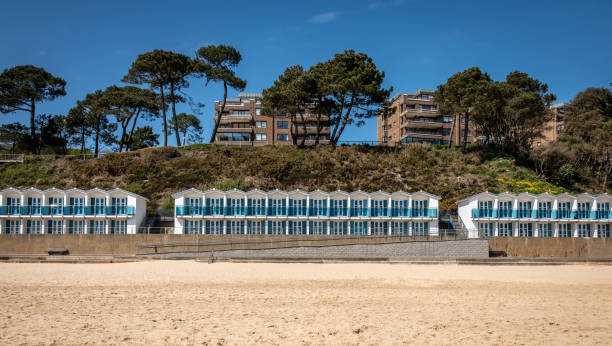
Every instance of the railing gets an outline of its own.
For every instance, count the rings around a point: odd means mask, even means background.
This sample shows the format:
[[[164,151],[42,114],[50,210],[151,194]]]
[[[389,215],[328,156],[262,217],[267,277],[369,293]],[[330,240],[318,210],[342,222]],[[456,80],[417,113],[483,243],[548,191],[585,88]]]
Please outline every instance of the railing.
[[[51,216],[62,215],[67,216],[90,215],[124,216],[131,216],[135,214],[135,206],[0,206],[0,215],[10,215],[33,216],[39,215],[42,216]]]
[[[542,219],[561,220],[565,219],[570,220],[605,220],[612,219],[612,214],[608,211],[591,211],[547,210],[531,210],[509,209],[472,209],[472,218],[477,218],[512,219]]]
[[[424,209],[394,208],[348,208],[343,207],[331,208],[323,207],[315,208],[293,207],[245,207],[241,206],[235,207],[213,207],[191,206],[175,206],[176,216],[275,216],[304,217],[308,216],[313,217],[392,217],[409,217],[436,218],[438,215],[438,210],[434,208]]]

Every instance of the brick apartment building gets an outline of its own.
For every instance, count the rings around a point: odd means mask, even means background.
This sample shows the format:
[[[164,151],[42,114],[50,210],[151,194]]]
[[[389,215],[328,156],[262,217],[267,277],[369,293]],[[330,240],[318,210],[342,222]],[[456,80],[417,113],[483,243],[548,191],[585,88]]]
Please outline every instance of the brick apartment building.
[[[385,116],[381,114],[377,119],[377,139],[379,144],[388,145],[394,145],[398,143],[427,142],[438,144],[449,144],[451,140],[454,145],[459,145],[463,139],[464,124],[465,120],[462,116],[455,124],[452,116],[440,114],[434,100],[434,91],[422,89],[413,94],[405,93],[399,93],[392,98],[392,107],[395,108],[392,114]],[[468,143],[474,142],[471,131],[468,135]]]
[[[567,103],[559,103],[551,106],[550,109],[551,115],[551,119],[544,125],[542,133],[543,138],[537,140],[534,146],[544,146],[549,144],[557,140],[561,134],[564,128],[564,118],[567,111]]]
[[[256,146],[269,144],[278,145],[293,145],[292,120],[287,116],[272,116],[264,114],[262,103],[262,95],[255,93],[240,93],[238,98],[227,99],[222,119],[214,142],[219,145]],[[304,136],[306,137],[305,144],[310,145],[315,144],[317,131],[317,117],[310,109],[305,109],[303,113],[304,122],[301,122],[301,116],[297,116],[299,122],[295,135],[298,145]],[[330,130],[328,118],[323,116],[321,120],[323,125],[320,131],[319,143],[324,144],[329,143]],[[215,121],[219,115],[222,101],[215,101]],[[307,125],[304,130],[304,123]]]

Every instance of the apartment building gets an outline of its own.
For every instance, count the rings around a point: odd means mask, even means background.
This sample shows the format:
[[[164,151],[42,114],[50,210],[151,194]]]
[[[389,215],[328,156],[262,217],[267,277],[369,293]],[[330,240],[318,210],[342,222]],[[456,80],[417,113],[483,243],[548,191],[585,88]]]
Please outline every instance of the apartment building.
[[[115,189],[107,191],[95,188],[87,191],[78,189],[62,190],[54,188],[46,190],[31,188],[21,190],[12,188],[0,190],[0,233],[7,234],[135,234],[145,219],[147,199],[136,194],[120,189]]]
[[[462,115],[454,124],[452,116],[440,114],[434,100],[434,91],[422,89],[413,94],[401,93],[394,96],[391,101],[394,112],[390,114],[379,114],[377,121],[377,139],[379,144],[392,145],[399,143],[426,142],[438,144],[448,144],[452,141],[454,145],[462,144],[465,125],[465,120]],[[468,135],[468,142],[472,143],[475,139],[470,131]]]
[[[380,191],[372,193],[357,191],[350,193],[342,191],[329,192],[319,191],[308,192],[297,190],[288,192],[279,190],[265,192],[260,190],[244,191],[237,190],[223,191],[213,189],[205,191],[190,189],[172,195],[175,200],[175,233],[182,234],[257,234],[280,235],[357,235],[361,236],[378,235],[438,235],[438,204],[440,197],[422,191],[414,193],[400,192],[389,193]]]
[[[238,98],[227,99],[224,111],[215,140],[218,145],[257,146],[269,144],[278,145],[292,145],[294,134],[298,143],[305,137],[305,144],[315,144],[317,136],[317,117],[311,109],[305,109],[297,118],[297,130],[292,131],[293,122],[290,117],[282,114],[274,117],[264,114],[261,101],[263,95],[254,93],[240,93]],[[319,144],[329,143],[330,130],[328,117],[322,117],[320,126],[322,126],[319,132]],[[219,117],[222,101],[215,101],[215,120]]]
[[[549,144],[557,140],[560,136],[564,128],[564,118],[566,114],[568,105],[565,103],[559,103],[551,106],[550,109],[551,117],[549,121],[544,125],[542,133],[543,136],[544,137],[536,141],[535,146],[544,146]]]
[[[458,202],[458,216],[462,227],[468,231],[469,237],[489,236],[528,237],[587,237],[610,238],[610,230],[612,222],[612,215],[610,211],[612,196],[608,194],[593,195],[584,193],[575,196],[566,193],[555,195],[545,193],[536,195],[528,193],[514,194],[510,193],[494,194],[487,192],[483,192]]]

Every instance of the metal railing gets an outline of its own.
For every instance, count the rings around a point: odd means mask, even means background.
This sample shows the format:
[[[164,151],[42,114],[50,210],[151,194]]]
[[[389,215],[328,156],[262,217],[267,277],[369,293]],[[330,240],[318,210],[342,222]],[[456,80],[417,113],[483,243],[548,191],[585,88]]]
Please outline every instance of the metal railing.
[[[97,215],[120,216],[133,216],[135,213],[135,206],[0,206],[0,215],[9,215],[32,216],[40,215],[43,216],[52,216],[56,215],[73,216],[81,215],[86,216]]]
[[[398,208],[379,208],[373,207],[367,208],[351,208],[347,207],[329,208],[325,207],[317,208],[295,207],[246,207],[240,206],[236,207],[206,206],[176,206],[175,209],[176,216],[275,216],[298,217],[381,217],[436,218],[438,215],[438,210],[434,208],[422,209]]]
[[[472,218],[479,219],[540,219],[561,220],[565,219],[570,220],[608,220],[612,219],[612,212],[603,210],[601,211],[577,210],[540,210],[518,209],[472,209]]]

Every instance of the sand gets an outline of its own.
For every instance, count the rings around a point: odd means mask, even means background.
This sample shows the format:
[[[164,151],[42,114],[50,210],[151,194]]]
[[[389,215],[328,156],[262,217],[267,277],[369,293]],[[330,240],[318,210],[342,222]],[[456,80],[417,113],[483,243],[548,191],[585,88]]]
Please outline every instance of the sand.
[[[152,261],[114,264],[32,264],[0,263],[0,344],[345,344],[596,344],[609,345],[612,341],[612,266],[578,265],[554,266],[485,266],[370,264],[366,263],[328,264],[201,263],[192,261]]]

